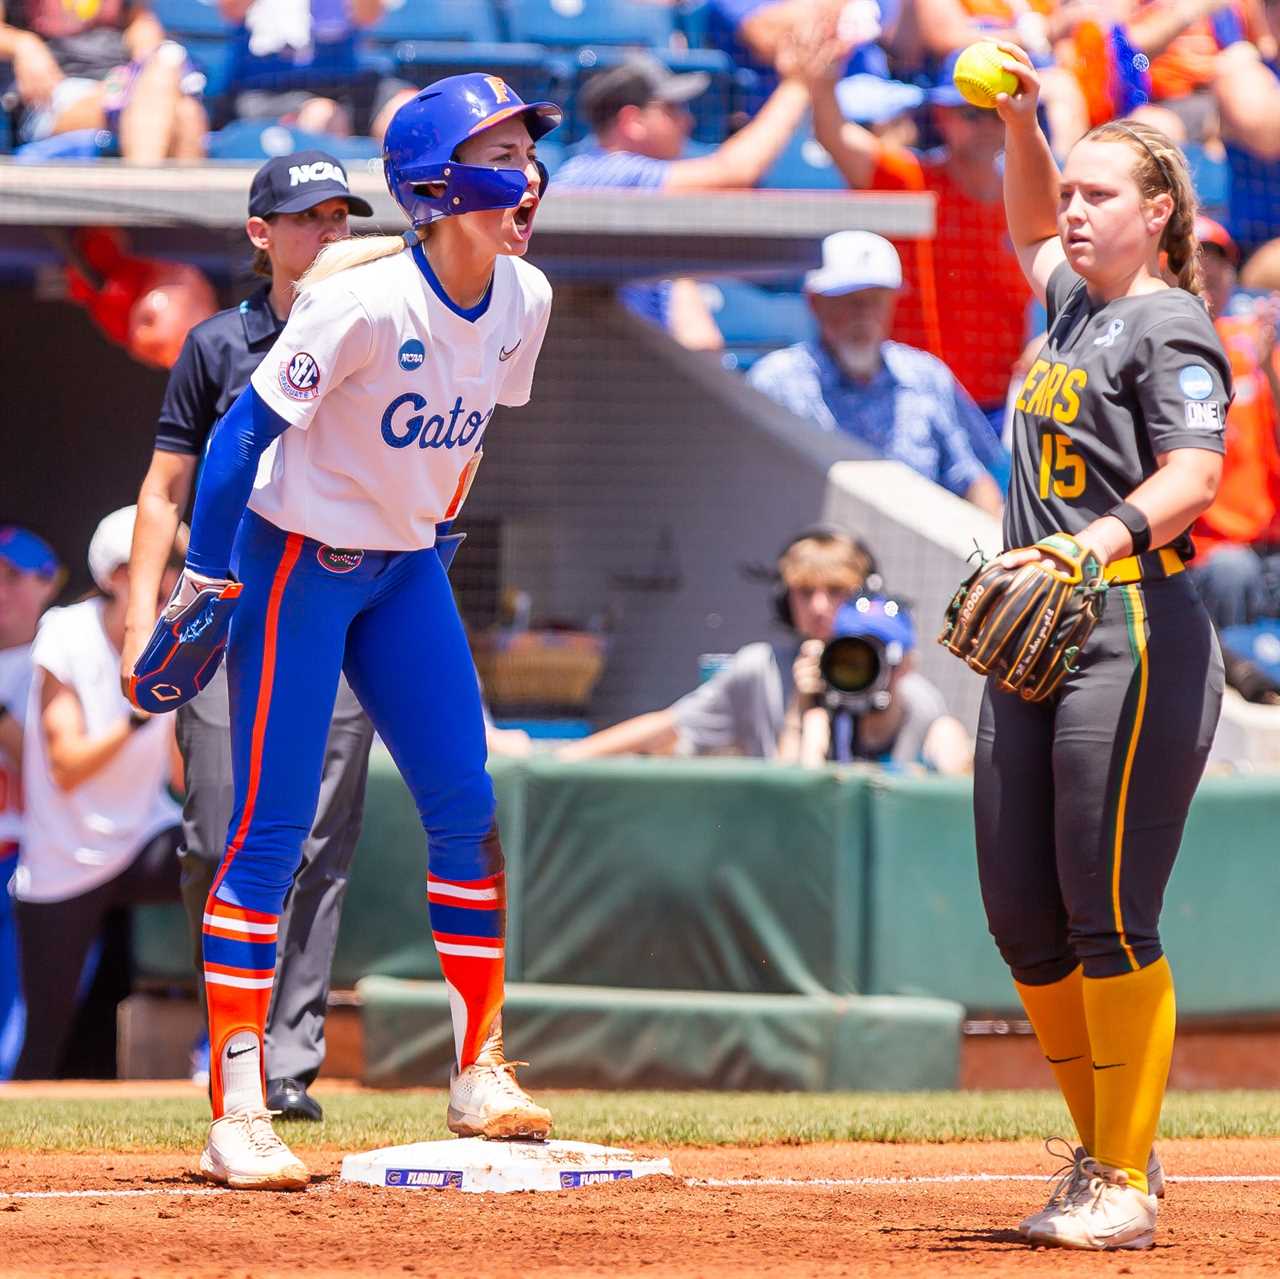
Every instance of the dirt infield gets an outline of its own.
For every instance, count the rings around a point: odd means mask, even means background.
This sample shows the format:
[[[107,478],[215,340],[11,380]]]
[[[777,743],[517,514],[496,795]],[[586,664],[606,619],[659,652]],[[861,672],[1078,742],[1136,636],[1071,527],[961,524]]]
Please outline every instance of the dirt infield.
[[[1157,1248],[1152,1253],[1097,1256],[1027,1248],[1012,1229],[1018,1218],[1044,1198],[1039,1181],[907,1180],[990,1175],[1018,1177],[1048,1172],[1048,1161],[1036,1145],[843,1145],[650,1151],[669,1154],[681,1180],[651,1179],[552,1194],[470,1195],[454,1191],[396,1191],[338,1184],[339,1153],[303,1151],[316,1177],[309,1191],[293,1195],[209,1192],[175,1155],[0,1155],[0,1275],[291,1279],[296,1276],[409,1275],[418,1276],[633,1275],[697,1277],[921,1274],[942,1275],[1277,1275],[1280,1264],[1280,1140],[1171,1142],[1161,1148],[1171,1179]],[[845,1180],[880,1179],[867,1185],[761,1184],[761,1179]],[[1179,1181],[1181,1177],[1235,1178],[1227,1182]],[[21,1197],[27,1191],[58,1197]]]

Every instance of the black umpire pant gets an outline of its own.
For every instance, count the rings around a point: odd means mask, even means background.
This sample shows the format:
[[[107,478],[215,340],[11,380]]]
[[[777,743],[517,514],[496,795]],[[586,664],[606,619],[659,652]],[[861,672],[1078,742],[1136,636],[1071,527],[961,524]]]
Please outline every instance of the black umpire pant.
[[[269,1079],[293,1078],[309,1085],[319,1073],[325,1055],[324,1028],[333,959],[351,863],[362,824],[372,726],[344,679],[340,683],[326,749],[321,791],[313,824],[279,922],[276,979],[265,1032],[265,1065]],[[202,974],[202,922],[208,893],[225,851],[234,802],[227,681],[224,667],[199,696],[178,711],[177,738],[186,766],[186,798],[183,815],[183,846],[180,851],[182,896],[190,924],[196,973]],[[208,1013],[200,980],[201,1005]]]
[[[174,901],[178,895],[178,865],[175,855],[179,837],[177,826],[161,832],[141,848],[126,868],[109,881],[79,896],[56,902],[15,901],[21,975],[27,1018],[22,1050],[14,1071],[14,1079],[48,1079],[58,1075],[77,1008],[77,997],[85,962],[91,947],[100,934],[108,912],[118,907]]]
[[[990,929],[1016,980],[1029,986],[1056,983],[1082,963],[1088,977],[1117,976],[1150,965],[1162,955],[1157,923],[1189,807],[1207,759],[1219,716],[1225,676],[1216,635],[1186,572],[1164,579],[1110,587],[1102,619],[1055,698],[1032,704],[987,683],[977,737],[974,798],[980,883]]]

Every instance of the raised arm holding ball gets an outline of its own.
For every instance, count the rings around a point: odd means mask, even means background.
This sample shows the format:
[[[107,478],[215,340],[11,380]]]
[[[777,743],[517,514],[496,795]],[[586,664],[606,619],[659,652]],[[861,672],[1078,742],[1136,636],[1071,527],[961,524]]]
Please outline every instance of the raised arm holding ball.
[[[1039,78],[1023,50],[1001,43],[1001,66],[979,65],[989,85],[1006,72],[1018,88],[993,94],[1006,130],[1004,186],[1009,233],[1026,277],[1048,309],[1048,338],[1015,400],[1012,479],[1003,528],[1006,552],[958,591],[942,640],[988,678],[975,760],[975,815],[980,879],[989,923],[1080,1136],[1050,1203],[1019,1227],[1030,1242],[1096,1250],[1151,1248],[1163,1176],[1151,1147],[1161,1108],[1176,1027],[1173,982],[1157,931],[1162,898],[1217,722],[1223,685],[1222,661],[1207,615],[1182,568],[1193,550],[1186,530],[1214,498],[1221,471],[1225,412],[1231,398],[1229,367],[1201,297],[1192,187],[1184,156],[1161,132],[1138,123],[1111,121],[1092,130],[1071,150],[1060,173],[1036,118]]]

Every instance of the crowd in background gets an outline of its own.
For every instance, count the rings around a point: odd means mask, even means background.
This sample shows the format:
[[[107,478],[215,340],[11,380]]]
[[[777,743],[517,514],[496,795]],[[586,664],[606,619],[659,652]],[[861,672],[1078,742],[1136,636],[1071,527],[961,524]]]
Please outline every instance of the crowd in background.
[[[790,285],[746,286],[763,317],[756,333],[733,330],[732,281],[648,280],[623,289],[624,304],[686,346],[713,353],[807,428],[849,439],[852,457],[893,457],[958,497],[999,516],[1008,479],[1006,418],[1042,340],[1043,314],[1032,303],[1006,236],[1001,186],[1001,123],[958,97],[950,76],[955,53],[983,35],[1018,41],[1041,68],[1046,125],[1060,155],[1091,126],[1119,114],[1142,115],[1189,150],[1208,213],[1198,224],[1209,305],[1236,375],[1222,492],[1196,528],[1195,578],[1225,640],[1246,645],[1248,630],[1280,620],[1280,78],[1280,0],[713,0],[669,6],[640,0],[480,0],[434,10],[488,12],[494,36],[520,35],[520,20],[544,12],[569,24],[593,7],[666,13],[647,49],[577,64],[550,85],[570,106],[569,142],[544,148],[558,186],[682,192],[816,184],[936,195],[937,236],[893,242],[865,232],[840,232],[823,243],[821,266]],[[0,898],[0,1077],[65,1072],[74,1017],[88,996],[110,913],[135,902],[176,897],[180,835],[171,729],[130,709],[116,679],[132,514],[114,513],[88,550],[97,594],[39,620],[58,594],[64,573],[50,549],[28,530],[0,527],[0,880],[14,887]],[[416,11],[430,25],[412,0],[221,0],[198,30],[199,0],[150,8],[123,0],[0,0],[0,93],[11,146],[22,159],[116,154],[129,162],[198,161],[237,137],[258,147],[273,123],[340,156],[372,155],[392,113],[419,84],[457,67],[406,50]],[[972,744],[910,660],[916,633],[907,610],[881,591],[869,550],[828,529],[795,539],[778,561],[779,611],[795,642],[749,644],[718,674],[678,702],[563,749],[568,760],[623,753],[742,754],[812,764],[834,755],[818,659],[834,633],[870,640],[886,660],[883,685],[856,718],[845,754],[960,773],[971,764]],[[23,1033],[15,939],[19,927],[60,959],[21,971],[36,1016]],[[1255,701],[1280,701],[1280,684],[1246,660],[1234,661],[1233,681]],[[527,40],[507,45],[512,83],[547,77],[549,64]]]

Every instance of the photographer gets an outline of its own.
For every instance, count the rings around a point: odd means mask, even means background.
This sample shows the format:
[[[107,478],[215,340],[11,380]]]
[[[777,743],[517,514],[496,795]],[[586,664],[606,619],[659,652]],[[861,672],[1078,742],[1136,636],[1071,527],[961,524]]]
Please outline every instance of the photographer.
[[[869,761],[900,768],[918,764],[942,774],[965,774],[972,769],[973,745],[961,723],[948,713],[939,691],[911,667],[916,638],[911,616],[900,602],[881,595],[861,595],[839,607],[826,640],[804,640],[793,668],[795,695],[791,700],[776,754],[779,761],[814,767],[829,761]]]
[[[784,547],[777,561],[775,609],[778,618],[793,634],[787,641],[751,643],[736,652],[723,670],[669,707],[627,720],[559,750],[558,759],[583,760],[626,754],[679,755],[736,755],[791,763],[799,759],[798,746],[785,747],[789,736],[797,739],[803,711],[814,708],[811,674],[842,606],[880,584],[873,559],[866,547],[842,531],[824,526],[803,530]],[[914,725],[927,710],[931,722],[949,720],[938,693],[914,674],[904,684],[901,678],[892,685],[891,696],[902,686],[908,695],[904,707],[892,707],[871,725],[881,724],[876,741],[890,737],[889,729],[907,719]],[[948,764],[946,771],[962,771],[973,751],[965,741],[966,762],[953,770],[957,752],[935,749],[940,763]],[[921,730],[926,747],[935,750],[927,725]],[[918,711],[922,688],[931,696],[928,706]],[[951,721],[963,740],[963,728]]]

